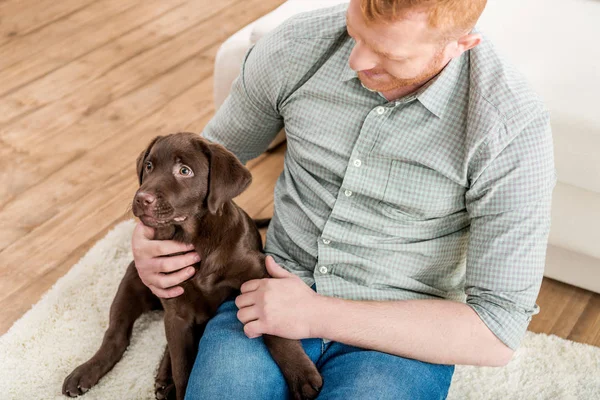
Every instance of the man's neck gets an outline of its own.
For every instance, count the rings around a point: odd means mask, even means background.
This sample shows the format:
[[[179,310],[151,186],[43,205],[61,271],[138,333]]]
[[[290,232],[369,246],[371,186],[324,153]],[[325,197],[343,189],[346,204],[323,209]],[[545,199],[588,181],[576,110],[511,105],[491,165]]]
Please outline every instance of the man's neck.
[[[406,96],[410,94],[415,92],[427,82],[425,82],[418,84],[399,88],[384,92],[380,92],[389,102],[394,101]]]
[[[441,72],[445,68],[447,64],[439,70],[439,71],[429,78],[420,83],[414,84],[415,85],[406,86],[391,90],[390,91],[380,92],[389,102],[394,101],[406,96],[415,92],[433,79],[435,79]]]

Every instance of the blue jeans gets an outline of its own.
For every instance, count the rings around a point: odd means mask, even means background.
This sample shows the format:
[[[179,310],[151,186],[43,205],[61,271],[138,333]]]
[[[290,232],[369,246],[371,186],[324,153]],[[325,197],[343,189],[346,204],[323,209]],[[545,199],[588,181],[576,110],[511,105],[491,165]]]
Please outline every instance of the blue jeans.
[[[335,342],[324,343],[319,337],[300,340],[304,349],[311,360],[315,363],[323,378],[323,384],[318,399],[391,399],[397,400],[446,399],[454,371],[454,365],[432,364]],[[185,399],[225,399],[264,400],[289,398],[287,385],[277,365],[272,358],[261,336],[252,340],[244,335],[242,323],[237,319],[237,308],[233,297],[221,305],[216,314],[208,323],[200,342],[197,357],[188,384]]]

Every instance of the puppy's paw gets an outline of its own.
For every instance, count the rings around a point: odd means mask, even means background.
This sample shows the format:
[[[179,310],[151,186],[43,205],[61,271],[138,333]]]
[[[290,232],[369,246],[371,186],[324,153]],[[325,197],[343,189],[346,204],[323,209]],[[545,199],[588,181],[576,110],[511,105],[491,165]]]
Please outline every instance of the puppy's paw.
[[[288,384],[293,400],[311,400],[317,397],[323,384],[323,380],[322,377],[314,364],[310,363],[309,365],[302,367],[288,376]]]
[[[171,380],[170,382],[159,380],[155,380],[155,396],[157,400],[175,400],[176,396],[175,385]]]
[[[72,397],[76,397],[85,393],[99,381],[100,377],[94,370],[98,371],[89,364],[83,364],[78,367],[69,375],[64,380],[62,388],[62,393],[67,396]]]

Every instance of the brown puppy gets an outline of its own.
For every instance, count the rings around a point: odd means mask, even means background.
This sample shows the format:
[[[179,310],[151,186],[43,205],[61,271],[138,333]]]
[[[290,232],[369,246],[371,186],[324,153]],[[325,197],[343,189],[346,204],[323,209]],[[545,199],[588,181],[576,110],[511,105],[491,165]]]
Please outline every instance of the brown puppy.
[[[117,363],[128,346],[134,322],[143,312],[163,308],[167,346],[156,377],[155,391],[157,399],[172,398],[183,399],[196,354],[199,341],[208,320],[215,315],[217,309],[229,296],[237,294],[242,283],[251,279],[268,277],[260,235],[254,221],[231,200],[244,191],[251,182],[251,174],[239,160],[222,146],[207,141],[196,134],[184,132],[155,138],[137,159],[137,169],[140,185],[133,202],[133,212],[144,224],[156,228],[154,240],[170,239],[193,244],[202,259],[195,266],[196,274],[181,284],[185,292],[180,296],[168,299],[158,298],[141,282],[133,261],[129,264],[110,309],[110,322],[100,348],[90,360],[76,368],[64,381],[62,391],[65,395],[74,397],[86,392]],[[264,335],[264,341],[283,374],[294,399],[315,398],[322,385],[322,378],[315,366],[305,353],[299,341]]]

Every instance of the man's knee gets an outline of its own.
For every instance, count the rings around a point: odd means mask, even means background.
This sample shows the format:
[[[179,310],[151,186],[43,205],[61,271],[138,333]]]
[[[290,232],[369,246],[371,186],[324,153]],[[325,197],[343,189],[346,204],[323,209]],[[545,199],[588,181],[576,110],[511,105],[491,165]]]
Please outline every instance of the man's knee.
[[[273,360],[261,337],[252,339],[247,338],[243,332],[243,325],[236,319],[237,307],[233,304],[224,304],[219,310],[218,314],[208,323],[200,342],[197,357],[188,384],[185,399],[240,398],[249,399],[284,398],[286,391],[285,382],[278,367]]]

